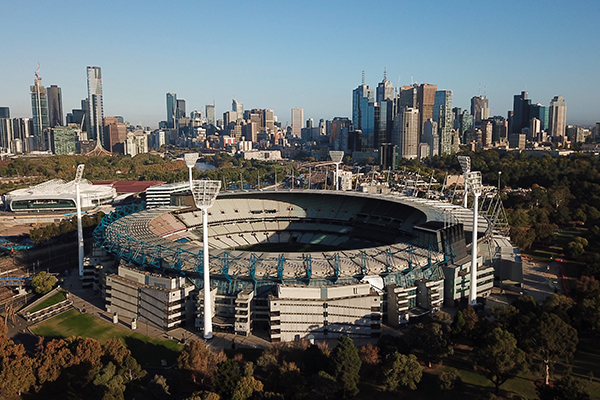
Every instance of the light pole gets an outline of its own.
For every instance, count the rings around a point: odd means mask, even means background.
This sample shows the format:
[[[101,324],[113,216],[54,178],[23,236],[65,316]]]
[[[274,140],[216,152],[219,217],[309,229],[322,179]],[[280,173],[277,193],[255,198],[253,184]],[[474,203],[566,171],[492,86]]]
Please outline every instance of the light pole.
[[[468,185],[472,195],[474,196],[473,207],[473,222],[472,245],[471,276],[470,283],[471,285],[470,290],[469,301],[471,305],[475,305],[477,301],[477,241],[478,219],[478,199],[482,192],[482,180],[480,171],[476,171],[465,174],[467,175]]]
[[[189,176],[190,190],[192,190],[192,170],[196,163],[199,157],[199,153],[188,153],[184,154],[184,159],[185,163],[189,170]]]
[[[468,199],[467,174],[470,172],[471,168],[471,162],[470,157],[466,156],[458,156],[459,163],[460,163],[464,178],[464,190],[463,207],[467,209]]]
[[[339,165],[342,161],[344,155],[344,151],[329,151],[329,155],[336,167],[335,178],[335,190],[337,191],[339,187],[338,179],[339,171]]]
[[[78,241],[78,267],[80,279],[83,278],[83,270],[84,250],[84,246],[82,226],[81,204],[80,191],[80,183],[82,179],[85,166],[84,164],[79,164],[77,168],[76,176],[74,181],[76,185],[76,207],[78,222],[77,221]]]
[[[197,180],[192,182],[192,193],[196,207],[202,210],[203,236],[203,275],[204,297],[204,339],[208,339],[212,338],[212,307],[210,293],[209,258],[208,245],[208,209],[212,207],[220,189],[221,185],[221,181],[207,180]]]

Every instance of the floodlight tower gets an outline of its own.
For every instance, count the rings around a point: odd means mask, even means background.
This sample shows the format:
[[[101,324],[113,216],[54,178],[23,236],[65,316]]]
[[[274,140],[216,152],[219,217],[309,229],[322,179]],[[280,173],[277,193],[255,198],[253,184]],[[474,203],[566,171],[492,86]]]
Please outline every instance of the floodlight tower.
[[[208,209],[212,207],[221,187],[221,181],[209,180],[197,180],[192,182],[192,193],[196,207],[202,210],[203,236],[203,275],[204,297],[204,339],[208,339],[212,338],[212,307],[210,293],[209,258],[208,245],[208,226],[207,222],[208,216]]]
[[[476,304],[477,292],[477,241],[478,219],[478,199],[482,192],[482,180],[480,171],[476,171],[467,173],[468,185],[472,195],[474,196],[473,207],[473,222],[472,245],[471,276],[470,283],[471,285],[469,299],[471,305]]]
[[[189,170],[189,174],[190,190],[192,190],[192,170],[196,163],[199,157],[199,153],[185,153],[184,155],[184,159],[185,163]]]
[[[82,179],[85,165],[80,163],[77,168],[76,175],[74,182],[76,186],[76,207],[78,222],[77,221],[78,243],[78,260],[79,274],[80,278],[83,277],[84,246],[82,226],[81,204],[80,193],[80,183]]]
[[[344,155],[344,151],[329,151],[329,155],[336,167],[335,180],[335,190],[337,191],[339,188],[339,178],[338,180],[339,172],[339,165],[342,161]]]
[[[458,159],[462,169],[464,177],[464,189],[463,208],[467,208],[468,201],[467,178],[467,174],[470,172],[471,168],[471,162],[470,157],[466,156],[458,156]]]

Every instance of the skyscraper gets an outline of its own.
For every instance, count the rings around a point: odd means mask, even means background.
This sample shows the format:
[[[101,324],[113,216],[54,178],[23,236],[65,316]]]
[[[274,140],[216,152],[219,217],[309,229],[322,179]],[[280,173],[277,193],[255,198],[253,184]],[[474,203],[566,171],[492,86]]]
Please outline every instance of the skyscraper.
[[[515,95],[513,105],[513,115],[509,127],[510,133],[516,133],[520,134],[524,128],[529,128],[531,101],[528,97],[528,92],[522,91],[520,95]]]
[[[391,82],[387,78],[387,73],[388,72],[384,71],[384,77],[382,81],[378,85],[376,92],[376,102],[380,103],[386,100],[394,100],[394,88]]]
[[[484,96],[478,95],[480,96],[475,96],[471,98],[471,114],[473,118],[475,125],[480,125],[481,121],[485,120],[489,118],[489,103],[488,99]]]
[[[373,127],[369,128],[369,122],[368,113],[369,103],[374,101],[375,91],[367,86],[364,82],[364,74],[363,77],[363,83],[355,89],[353,90],[352,107],[352,121],[356,130],[361,130],[365,134],[369,131],[373,132]]]
[[[435,96],[434,106],[432,110],[432,119],[437,122],[440,141],[440,155],[452,154],[453,115],[452,110],[452,90],[442,90],[440,91],[436,91]]]
[[[166,95],[167,117],[167,128],[174,129],[175,127],[175,122],[177,117],[176,113],[177,107],[177,95],[172,92],[168,92]]]
[[[406,107],[396,115],[394,119],[392,139],[392,144],[397,145],[399,150],[399,157],[409,159],[414,159],[418,157],[419,131],[419,112],[417,108]]]
[[[210,104],[205,106],[205,110],[207,122],[207,124],[211,125],[216,126],[215,108],[215,104]]]
[[[33,134],[37,142],[35,146],[40,149],[45,149],[44,131],[49,127],[48,114],[47,89],[43,87],[41,78],[39,75],[39,64],[34,79],[34,84],[30,87],[32,102],[33,130]]]
[[[549,109],[538,102],[536,105],[531,105],[530,110],[530,118],[537,118],[540,122],[540,130],[547,130],[549,123]]]
[[[232,111],[236,112],[237,114],[237,119],[235,120],[242,120],[244,114],[243,103],[239,102],[235,99],[232,99]]]
[[[62,97],[61,88],[55,85],[51,85],[51,86],[47,88],[48,106],[49,123],[49,127],[63,126],[64,124],[63,116]]]
[[[417,103],[419,110],[420,124],[419,133],[422,134],[425,121],[433,117],[433,110],[437,88],[438,85],[422,84],[417,87]]]
[[[184,99],[177,99],[176,105],[177,105],[176,115],[177,119],[184,118],[186,117],[186,104]]]
[[[291,110],[292,132],[292,136],[297,137],[301,137],[301,130],[303,126],[304,116],[303,109],[301,108],[292,108]]]
[[[103,103],[102,86],[101,67],[89,66],[87,68],[88,98],[89,104],[88,130],[92,133],[87,138],[101,142],[100,143],[104,148],[104,140],[102,126],[104,117],[103,114]]]
[[[549,112],[549,125],[548,132],[551,137],[565,136],[566,121],[566,117],[567,109],[566,101],[563,97],[559,95],[554,97],[550,103]]]
[[[0,107],[0,118],[10,118],[10,111],[9,107]]]

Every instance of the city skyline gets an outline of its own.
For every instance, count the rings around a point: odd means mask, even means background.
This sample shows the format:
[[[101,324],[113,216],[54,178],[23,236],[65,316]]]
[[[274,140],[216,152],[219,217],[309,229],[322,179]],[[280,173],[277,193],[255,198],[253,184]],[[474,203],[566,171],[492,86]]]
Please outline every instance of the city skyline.
[[[282,123],[288,123],[291,108],[303,108],[305,117],[316,120],[352,116],[352,89],[360,85],[362,72],[366,71],[366,83],[373,89],[382,81],[385,69],[394,88],[414,82],[436,84],[439,90],[452,90],[454,106],[468,109],[471,97],[486,93],[491,115],[507,116],[515,94],[527,91],[534,102],[548,106],[553,98],[560,95],[569,102],[568,124],[593,125],[600,117],[600,102],[595,98],[600,91],[599,72],[592,66],[598,63],[600,40],[593,30],[594,22],[600,14],[600,4],[566,4],[556,1],[540,3],[495,2],[491,5],[424,4],[386,2],[370,7],[339,2],[308,2],[302,5],[260,3],[247,9],[242,2],[208,4],[184,3],[175,8],[167,5],[152,4],[147,7],[108,1],[100,5],[64,2],[69,8],[26,2],[16,2],[2,6],[6,21],[0,28],[6,54],[11,54],[0,67],[0,106],[10,107],[12,117],[32,117],[29,90],[36,66],[40,61],[44,86],[61,86],[64,113],[80,107],[80,100],[87,98],[85,66],[96,65],[102,68],[103,78],[104,115],[123,115],[128,122],[155,127],[165,119],[164,93],[173,92],[185,99],[187,109],[203,111],[214,100],[217,119],[229,108],[234,97],[248,108],[271,108]],[[119,29],[105,31],[92,37],[84,35],[86,19],[70,17],[93,13],[99,18],[110,18]],[[224,30],[219,22],[222,18],[204,19],[202,24],[191,23],[195,15],[220,15],[228,17],[228,28]],[[177,26],[177,40],[158,28],[165,25]],[[374,24],[356,27],[356,15]],[[551,50],[554,55],[550,65],[545,55]],[[51,30],[45,22],[50,19],[57,22]],[[422,33],[424,20],[429,30]],[[399,31],[416,33],[410,37]],[[409,15],[421,18],[402,18]]]

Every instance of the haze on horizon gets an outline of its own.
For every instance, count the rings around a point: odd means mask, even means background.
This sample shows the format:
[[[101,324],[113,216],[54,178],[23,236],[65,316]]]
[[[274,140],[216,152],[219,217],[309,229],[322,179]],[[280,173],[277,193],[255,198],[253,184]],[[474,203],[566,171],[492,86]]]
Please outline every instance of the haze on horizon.
[[[166,118],[165,92],[173,92],[186,101],[187,112],[215,103],[218,117],[231,108],[232,97],[243,103],[245,108],[272,108],[281,123],[290,122],[290,108],[304,108],[304,118],[329,119],[338,116],[351,116],[351,92],[360,82],[363,69],[366,73],[365,83],[374,88],[382,80],[384,68],[395,87],[413,82],[437,84],[440,90],[453,90],[453,107],[469,108],[472,95],[487,94],[492,115],[506,116],[515,95],[527,90],[533,102],[548,105],[553,96],[561,95],[567,100],[567,123],[590,125],[600,120],[600,37],[595,29],[600,13],[600,2],[510,1],[443,3],[434,2],[384,1],[372,3],[332,1],[325,2],[307,1],[298,3],[258,1],[251,4],[242,1],[161,3],[136,1],[91,3],[71,1],[44,3],[28,0],[3,4],[3,23],[0,27],[4,56],[0,68],[0,106],[10,107],[11,117],[31,117],[30,87],[39,61],[44,86],[57,85],[62,88],[64,113],[80,106],[80,101],[87,97],[86,65],[102,67],[105,116],[120,115],[132,123],[155,127]]]

